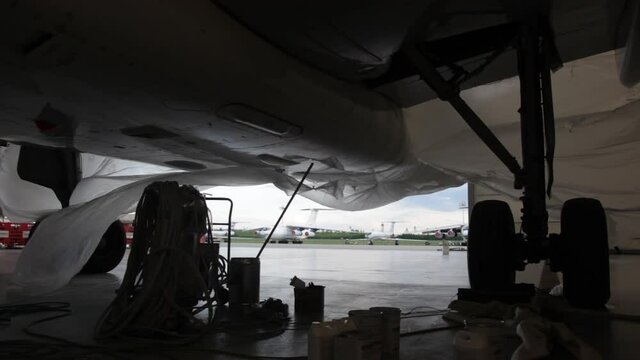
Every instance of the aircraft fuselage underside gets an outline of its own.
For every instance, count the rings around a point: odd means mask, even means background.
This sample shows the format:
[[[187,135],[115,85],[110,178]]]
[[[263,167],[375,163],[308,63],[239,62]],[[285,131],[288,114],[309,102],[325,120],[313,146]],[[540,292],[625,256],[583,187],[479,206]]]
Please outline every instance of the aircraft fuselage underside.
[[[154,16],[144,16],[149,4],[133,3],[122,4],[70,2],[43,4],[39,2],[2,3],[0,13],[3,30],[0,39],[0,133],[5,141],[76,149],[82,151],[190,170],[241,165],[295,169],[296,164],[312,159],[342,171],[382,170],[400,162],[407,156],[405,128],[399,108],[384,97],[363,88],[336,80],[320,72],[308,68],[269,45],[234,21],[216,6],[208,2],[193,1],[186,3],[154,4]],[[171,26],[178,23],[190,26]]]

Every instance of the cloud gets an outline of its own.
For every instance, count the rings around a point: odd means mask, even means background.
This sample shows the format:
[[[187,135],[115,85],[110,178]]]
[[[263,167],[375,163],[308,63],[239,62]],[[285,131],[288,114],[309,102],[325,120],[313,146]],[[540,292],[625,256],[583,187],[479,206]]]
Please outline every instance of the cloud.
[[[347,230],[351,228],[365,231],[380,230],[381,222],[398,221],[395,227],[395,232],[412,231],[432,227],[459,224],[468,220],[465,209],[459,209],[462,202],[467,203],[467,185],[449,189],[437,193],[409,197],[376,209],[361,211],[320,211],[315,226],[327,228]],[[214,196],[228,197],[234,201],[233,220],[240,222],[236,228],[253,228],[273,225],[289,199],[286,194],[272,185],[268,185],[240,187],[218,187],[204,191]],[[282,222],[286,225],[306,225],[310,212],[300,210],[306,208],[325,208],[319,204],[300,196],[296,196]],[[226,204],[210,202],[209,206],[213,214],[214,222],[226,222],[227,210]],[[390,231],[390,225],[385,223],[385,230]]]

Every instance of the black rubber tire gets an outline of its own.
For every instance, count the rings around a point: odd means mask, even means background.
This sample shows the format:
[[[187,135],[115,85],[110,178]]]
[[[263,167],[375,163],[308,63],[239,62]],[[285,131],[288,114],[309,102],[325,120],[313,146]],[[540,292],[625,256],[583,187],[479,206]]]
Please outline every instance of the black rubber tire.
[[[81,273],[89,274],[102,273],[106,273],[114,269],[121,261],[124,255],[126,248],[126,235],[123,224],[118,220],[110,225],[103,235],[98,246],[88,261],[81,270]]]
[[[610,298],[610,282],[608,236],[605,212],[600,202],[596,199],[584,198],[575,198],[564,203],[561,215],[561,237],[563,253],[563,294],[572,306],[584,308],[602,308]]]
[[[471,288],[475,290],[498,290],[507,288],[515,283],[515,227],[512,213],[507,203],[496,200],[486,200],[476,204],[473,208],[469,224],[468,247],[467,251],[469,280]]]

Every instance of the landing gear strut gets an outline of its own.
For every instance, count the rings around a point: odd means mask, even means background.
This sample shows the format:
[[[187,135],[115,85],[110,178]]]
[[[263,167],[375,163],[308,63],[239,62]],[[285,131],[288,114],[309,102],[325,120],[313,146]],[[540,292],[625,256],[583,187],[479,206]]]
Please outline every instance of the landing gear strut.
[[[548,234],[548,214],[546,208],[546,196],[550,196],[553,179],[553,160],[555,144],[554,121],[550,73],[554,59],[559,63],[546,13],[534,5],[516,16],[520,19],[515,44],[517,52],[521,102],[520,113],[521,123],[522,167],[497,138],[460,96],[458,88],[444,78],[431,61],[432,54],[411,44],[404,46],[404,52],[423,79],[437,94],[440,99],[449,102],[470,127],[514,175],[514,187],[522,190],[522,232],[515,235],[512,213],[506,203],[497,201],[480,202],[473,208],[469,229],[468,262],[471,290],[459,292],[472,299],[496,299],[520,301],[533,295],[534,287],[515,286],[515,270],[524,270],[526,264],[550,259],[552,271],[564,271],[565,296],[572,305],[595,308],[604,306],[609,297],[609,274],[606,220],[600,203],[593,199],[573,199],[564,204],[562,215],[562,234]],[[545,174],[545,161],[548,168],[548,183]],[[573,252],[580,246],[581,254]]]

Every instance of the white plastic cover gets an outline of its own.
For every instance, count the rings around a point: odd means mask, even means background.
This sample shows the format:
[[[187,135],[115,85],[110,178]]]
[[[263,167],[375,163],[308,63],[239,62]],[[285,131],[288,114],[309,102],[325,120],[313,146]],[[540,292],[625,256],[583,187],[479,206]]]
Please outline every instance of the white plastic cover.
[[[609,52],[567,64],[552,76],[556,124],[555,180],[552,195],[548,202],[551,215],[557,218],[563,202],[574,197],[592,197],[601,201],[607,213],[610,233],[610,246],[631,249],[640,249],[640,229],[637,225],[640,221],[640,170],[640,85],[628,89],[620,83],[614,53]],[[413,152],[419,160],[449,174],[462,177],[472,183],[481,184],[516,200],[522,193],[513,189],[513,177],[505,167],[469,129],[463,121],[447,103],[432,101],[408,109],[405,114],[413,144]],[[514,78],[471,89],[462,94],[469,104],[492,129],[514,156],[520,159],[519,90],[518,78]]]
[[[23,294],[38,294],[54,290],[66,284],[85,264],[97,246],[102,233],[120,215],[131,210],[141,195],[145,187],[155,181],[177,181],[184,184],[202,184],[210,187],[221,185],[252,185],[273,182],[274,178],[264,171],[258,169],[236,168],[189,173],[180,173],[152,176],[132,182],[106,194],[84,203],[71,206],[48,216],[42,221],[18,259],[12,281]]]
[[[72,196],[72,206],[53,213],[43,219],[19,258],[12,280],[15,290],[25,294],[39,294],[54,290],[66,284],[85,264],[97,246],[102,233],[121,214],[133,211],[136,203],[146,186],[155,181],[177,181],[183,184],[194,184],[208,188],[216,186],[242,186],[272,183],[286,192],[292,192],[298,184],[296,179],[268,168],[233,167],[216,170],[207,170],[192,172],[166,172],[170,169],[123,160],[86,155],[82,157],[85,177],[76,188]],[[360,210],[379,206],[413,194],[428,192],[460,184],[460,180],[454,180],[423,164],[415,162],[402,165],[373,176],[341,175],[342,181],[329,181],[321,188],[313,188],[306,185],[301,188],[300,194],[326,206],[351,210]],[[411,174],[422,174],[430,179],[426,182],[411,184]],[[6,150],[17,157],[17,146],[11,145]],[[50,202],[56,203],[55,196],[50,195]],[[315,175],[322,176],[322,171]]]

